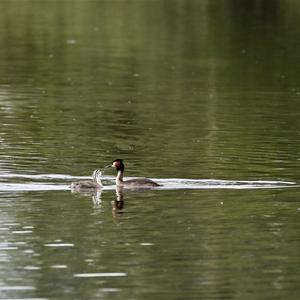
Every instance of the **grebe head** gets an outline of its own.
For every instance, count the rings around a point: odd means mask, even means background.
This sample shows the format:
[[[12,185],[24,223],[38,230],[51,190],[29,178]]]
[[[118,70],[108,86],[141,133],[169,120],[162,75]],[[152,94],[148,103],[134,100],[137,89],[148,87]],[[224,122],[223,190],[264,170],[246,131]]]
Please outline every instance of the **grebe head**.
[[[116,168],[117,171],[124,171],[125,166],[124,165],[122,159],[117,159],[112,162],[112,167]]]

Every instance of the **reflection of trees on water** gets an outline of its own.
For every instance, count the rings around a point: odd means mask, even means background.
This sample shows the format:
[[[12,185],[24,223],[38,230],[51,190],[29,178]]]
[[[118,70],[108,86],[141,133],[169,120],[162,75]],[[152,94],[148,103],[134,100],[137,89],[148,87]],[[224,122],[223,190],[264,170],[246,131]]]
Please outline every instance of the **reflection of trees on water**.
[[[199,163],[200,157],[215,157],[223,134],[219,129],[225,122],[228,132],[234,131],[237,124],[228,122],[234,106],[231,97],[219,97],[227,92],[239,91],[239,87],[252,90],[263,90],[265,86],[279,86],[283,90],[298,85],[297,68],[290,68],[298,58],[296,44],[289,42],[297,37],[300,26],[292,26],[298,17],[296,13],[299,4],[294,1],[201,1],[178,1],[171,1],[100,1],[90,1],[84,4],[85,9],[81,11],[79,2],[63,1],[59,6],[48,0],[44,4],[20,2],[17,7],[9,2],[0,2],[2,14],[0,21],[0,56],[2,60],[0,74],[7,86],[5,92],[11,100],[13,116],[3,111],[3,117],[7,123],[16,126],[5,137],[4,143],[10,145],[32,143],[22,149],[29,158],[33,154],[41,159],[36,163],[35,169],[59,168],[63,165],[70,170],[75,164],[82,173],[88,165],[93,169],[97,155],[110,159],[110,153],[115,152],[134,157],[138,161],[144,160],[150,165],[154,156],[164,161],[168,160],[171,152],[173,161],[179,161],[183,153],[189,153],[190,157]],[[245,140],[245,134],[254,130],[243,119],[251,115],[247,106],[246,111],[237,112],[237,119],[242,133],[238,138],[241,144],[252,144],[252,140]],[[283,78],[289,77],[288,84]]]

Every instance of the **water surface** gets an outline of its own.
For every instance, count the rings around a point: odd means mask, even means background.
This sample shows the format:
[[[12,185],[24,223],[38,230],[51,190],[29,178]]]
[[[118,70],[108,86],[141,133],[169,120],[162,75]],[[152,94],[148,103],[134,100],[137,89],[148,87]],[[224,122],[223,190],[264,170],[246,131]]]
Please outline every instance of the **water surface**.
[[[0,299],[7,299],[295,299],[299,299],[300,229],[299,222],[300,134],[299,33],[299,4],[294,1],[195,1],[118,0],[110,1],[35,1],[2,0],[0,4],[0,226]],[[143,191],[124,191],[122,195],[116,193],[113,183],[114,170],[105,173],[105,188],[97,195],[72,193],[69,188],[71,181],[90,178],[93,170],[104,166],[117,158],[124,158],[126,165],[126,177],[147,176],[163,184],[162,188]]]

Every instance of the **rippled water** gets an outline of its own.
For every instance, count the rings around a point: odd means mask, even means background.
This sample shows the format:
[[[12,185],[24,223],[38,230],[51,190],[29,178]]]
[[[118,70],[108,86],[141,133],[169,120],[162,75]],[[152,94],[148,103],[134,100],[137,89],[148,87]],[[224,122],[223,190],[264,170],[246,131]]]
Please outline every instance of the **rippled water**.
[[[249,189],[272,188],[270,189],[278,188],[299,187],[295,182],[281,181],[274,181],[258,180],[254,181],[230,180],[200,179],[190,179],[168,178],[151,178],[161,186],[152,189],[162,190],[191,189]],[[17,192],[32,191],[64,190],[71,190],[70,183],[86,179],[91,180],[93,178],[86,176],[75,176],[59,174],[26,175],[19,174],[7,174],[3,175],[0,175],[0,177],[4,182],[0,184],[0,192],[11,191]],[[115,177],[102,175],[101,180],[106,183],[101,189],[103,190],[115,190],[116,188],[115,183]],[[26,182],[14,183],[15,178],[24,180]],[[125,180],[132,179],[136,177],[131,177],[123,179]],[[134,189],[140,189],[138,186]],[[70,181],[69,185],[66,183]]]
[[[33,1],[2,0],[0,4],[0,233],[0,299],[261,299],[299,299],[300,197],[300,135],[299,30],[299,4],[294,1],[183,1],[116,0],[112,1]],[[146,176],[160,183],[160,187],[147,190],[118,190],[114,184],[115,172],[109,169],[103,177],[104,188],[94,193],[73,193],[70,188],[70,182],[90,178],[93,170],[105,166],[117,157],[125,160],[127,178]]]

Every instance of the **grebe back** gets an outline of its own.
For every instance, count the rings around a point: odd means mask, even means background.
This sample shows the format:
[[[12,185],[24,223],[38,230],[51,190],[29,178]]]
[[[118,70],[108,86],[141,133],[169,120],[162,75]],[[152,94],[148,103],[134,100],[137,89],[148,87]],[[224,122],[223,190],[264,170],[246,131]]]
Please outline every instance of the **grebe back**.
[[[77,191],[92,190],[101,189],[102,187],[103,186],[100,178],[102,174],[102,171],[98,169],[96,170],[94,170],[92,175],[93,179],[94,180],[87,180],[75,182],[71,183],[71,189]]]

